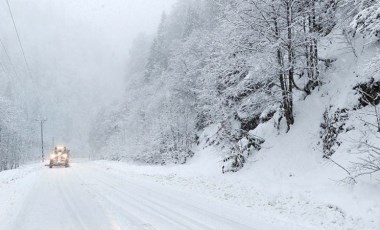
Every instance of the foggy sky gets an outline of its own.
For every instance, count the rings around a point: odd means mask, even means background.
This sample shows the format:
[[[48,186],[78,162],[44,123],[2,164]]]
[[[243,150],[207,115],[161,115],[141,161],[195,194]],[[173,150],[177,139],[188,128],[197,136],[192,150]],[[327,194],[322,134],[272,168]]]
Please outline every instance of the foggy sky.
[[[169,11],[175,0],[27,0],[9,0],[19,32],[20,36],[30,68],[31,75],[28,74],[5,1],[0,2],[0,37],[7,49],[16,68],[19,78],[9,75],[15,85],[14,93],[22,105],[34,106],[37,100],[40,116],[49,119],[46,125],[46,133],[47,139],[55,137],[58,142],[75,142],[75,146],[86,141],[90,121],[99,107],[109,103],[123,95],[128,50],[134,38],[141,32],[153,34],[156,29],[163,11]],[[0,60],[4,63],[10,65],[5,58],[4,54],[0,54]],[[22,92],[24,87],[28,87],[27,92]]]

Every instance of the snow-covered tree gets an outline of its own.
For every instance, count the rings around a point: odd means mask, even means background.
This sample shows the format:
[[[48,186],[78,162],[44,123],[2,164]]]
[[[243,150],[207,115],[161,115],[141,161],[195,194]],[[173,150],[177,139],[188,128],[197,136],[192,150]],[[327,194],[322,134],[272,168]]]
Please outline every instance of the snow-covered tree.
[[[380,35],[380,3],[377,1],[361,1],[359,11],[352,22],[351,25],[355,30],[355,31],[368,36],[377,38],[377,40],[379,39]]]
[[[192,148],[196,143],[197,133],[211,124],[219,124],[221,128],[216,136],[233,152],[237,151],[234,147],[238,142],[252,144],[256,141],[249,136],[249,131],[255,129],[260,123],[268,121],[276,114],[278,123],[284,120],[288,130],[295,121],[293,109],[293,90],[299,90],[308,95],[320,84],[320,75],[318,51],[318,40],[330,33],[335,25],[336,1],[317,1],[275,0],[271,1],[253,0],[224,1],[206,0],[178,0],[170,14],[163,14],[158,30],[149,49],[142,48],[137,43],[132,49],[128,85],[124,102],[118,104],[117,110],[113,109],[121,121],[114,121],[115,113],[102,114],[100,123],[111,120],[111,124],[97,131],[101,136],[106,134],[102,142],[106,146],[128,143],[129,147],[123,149],[121,156],[152,163],[184,163],[192,154]],[[117,123],[118,128],[108,132]],[[121,134],[123,141],[119,143]]]

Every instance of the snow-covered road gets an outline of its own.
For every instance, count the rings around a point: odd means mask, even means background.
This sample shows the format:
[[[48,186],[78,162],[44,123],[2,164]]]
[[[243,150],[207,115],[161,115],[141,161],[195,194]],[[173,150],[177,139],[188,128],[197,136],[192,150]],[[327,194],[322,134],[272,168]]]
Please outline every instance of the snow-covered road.
[[[266,218],[248,208],[235,206],[219,200],[205,197],[193,192],[178,189],[160,184],[134,173],[129,173],[108,167],[102,167],[98,164],[90,162],[75,163],[69,168],[52,168],[37,166],[32,166],[8,172],[8,181],[0,176],[0,193],[1,197],[0,212],[0,229],[15,229],[19,230],[46,229],[160,229],[166,230],[175,229],[232,229],[236,230],[263,229],[306,229],[289,223]]]

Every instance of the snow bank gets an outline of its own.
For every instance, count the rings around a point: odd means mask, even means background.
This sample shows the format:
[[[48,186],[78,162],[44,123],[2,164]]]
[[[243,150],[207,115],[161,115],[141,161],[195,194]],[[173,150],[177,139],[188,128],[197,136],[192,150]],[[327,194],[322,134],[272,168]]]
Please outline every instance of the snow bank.
[[[14,220],[17,216],[21,209],[25,199],[27,199],[27,195],[32,188],[39,171],[43,166],[40,164],[31,164],[25,165],[17,169],[0,172],[0,229],[12,229],[6,226],[11,226]]]

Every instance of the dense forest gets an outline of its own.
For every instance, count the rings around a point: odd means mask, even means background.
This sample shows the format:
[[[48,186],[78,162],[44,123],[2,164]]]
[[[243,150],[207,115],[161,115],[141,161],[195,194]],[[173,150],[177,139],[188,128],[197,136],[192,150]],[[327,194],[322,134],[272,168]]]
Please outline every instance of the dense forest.
[[[32,112],[35,115],[37,108],[33,109],[26,105],[28,102],[24,101],[24,104],[18,104],[21,95],[17,95],[15,91],[24,87],[19,83],[15,84],[20,78],[14,66],[9,61],[9,55],[8,57],[8,63],[0,62],[0,145],[0,171],[15,168],[21,164],[35,159],[32,152],[36,150],[37,143],[33,136],[38,135],[38,134],[34,128],[33,130],[34,120],[32,125],[30,121]],[[32,89],[25,89],[18,91],[24,94],[31,93]],[[2,43],[2,55],[8,55],[7,50]]]
[[[297,122],[295,107],[298,101],[303,101],[330,81],[337,57],[321,56],[321,50],[326,49],[326,42],[332,43],[337,34],[342,37],[341,41],[348,51],[356,56],[360,55],[354,46],[357,39],[364,39],[367,47],[378,43],[380,28],[380,5],[378,1],[364,0],[275,0],[271,1],[255,0],[222,1],[208,0],[197,1],[191,0],[179,0],[169,14],[163,14],[158,30],[153,38],[142,34],[137,38],[131,51],[128,67],[126,98],[104,109],[98,114],[90,135],[90,141],[93,148],[92,157],[119,160],[130,160],[155,164],[184,163],[195,154],[193,149],[200,141],[202,131],[210,127],[217,127],[213,136],[206,139],[208,145],[218,146],[225,160],[233,159],[237,168],[241,168],[247,157],[259,149],[266,139],[251,132],[261,124],[270,122],[280,135],[285,135]],[[328,158],[333,154],[340,127],[332,127],[334,113],[337,120],[342,120],[338,115],[345,111],[327,111],[319,116],[321,120],[325,118],[320,138],[323,143],[323,152],[320,157]],[[361,105],[378,105],[378,81],[373,79],[380,67],[378,52],[372,58],[371,65],[365,66],[367,70],[361,77],[371,85],[361,91],[363,95],[371,94],[375,99]],[[304,108],[296,108],[299,112]]]

